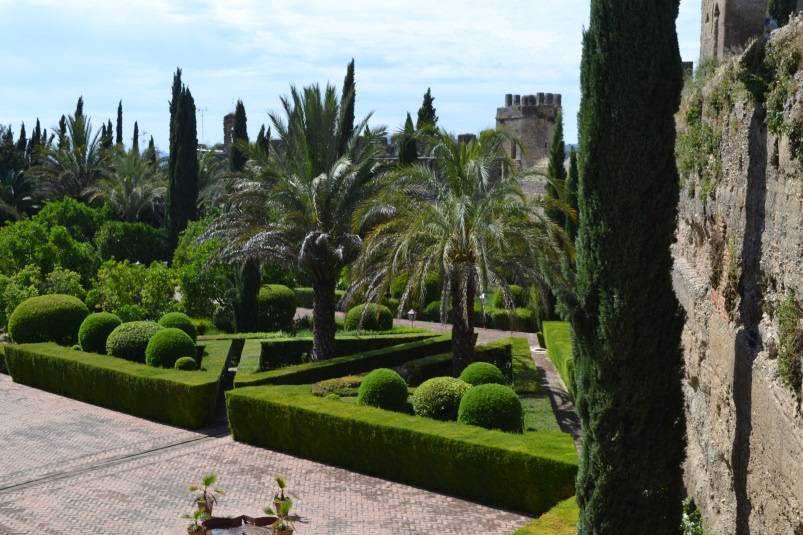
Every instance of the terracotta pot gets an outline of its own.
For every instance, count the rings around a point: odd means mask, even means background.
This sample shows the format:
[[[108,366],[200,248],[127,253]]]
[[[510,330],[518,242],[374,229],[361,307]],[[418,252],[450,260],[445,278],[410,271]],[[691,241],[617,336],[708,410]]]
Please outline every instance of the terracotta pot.
[[[212,504],[204,501],[205,500],[197,500],[196,502],[197,510],[202,511],[207,515],[211,517],[212,515]]]
[[[187,534],[190,535],[203,535],[207,532],[206,531],[202,526],[198,531],[194,531],[190,528],[187,529]]]
[[[273,535],[293,535],[294,531],[293,529],[285,530],[281,530],[277,528],[273,527],[275,528],[272,528]]]

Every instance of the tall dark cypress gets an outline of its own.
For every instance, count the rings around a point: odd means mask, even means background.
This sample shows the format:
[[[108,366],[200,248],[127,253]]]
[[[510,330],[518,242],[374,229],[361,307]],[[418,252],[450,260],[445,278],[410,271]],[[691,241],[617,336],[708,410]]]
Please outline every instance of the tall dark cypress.
[[[37,117],[35,128],[33,130],[30,142],[28,146],[27,158],[31,166],[36,165],[39,161],[42,150],[42,146],[46,143],[43,137],[40,121]]]
[[[199,188],[198,180],[199,166],[197,155],[198,144],[197,135],[196,110],[194,100],[188,88],[182,87],[176,103],[174,119],[172,130],[174,145],[174,150],[170,154],[168,203],[167,218],[168,241],[172,248],[176,246],[179,235],[186,227],[188,222],[196,219]]]
[[[577,305],[571,317],[575,333],[575,367],[578,411],[583,425],[582,451],[577,481],[577,498],[581,511],[577,533],[584,535],[677,535],[680,531],[682,479],[681,466],[684,458],[685,426],[681,385],[682,361],[680,346],[682,314],[671,284],[672,259],[670,249],[674,235],[679,183],[674,153],[676,133],[674,116],[679,106],[682,83],[682,71],[675,26],[680,0],[591,0],[590,26],[584,37],[581,80],[582,87],[579,198],[580,224],[577,242]]]
[[[19,136],[17,143],[17,150],[22,158],[27,160],[28,148],[28,141],[24,121],[21,124]]]
[[[556,119],[556,123],[548,159],[548,179],[546,189],[547,196],[557,201],[565,201],[565,189],[566,171],[564,166],[565,158],[565,148],[562,113],[559,112]],[[551,207],[547,209],[547,215],[557,224],[563,227],[566,223],[566,219],[565,215],[560,208]]]
[[[111,120],[109,119],[106,126],[106,137],[103,143],[104,149],[109,149],[112,147],[113,143],[114,134]]]
[[[169,138],[169,151],[168,170],[169,176],[173,176],[173,167],[175,163],[173,156],[176,151],[176,135],[175,131],[176,121],[176,113],[180,99],[183,85],[181,78],[182,72],[180,68],[177,68],[173,78],[171,93],[171,99],[169,103],[170,118],[169,129],[170,127]]]
[[[237,311],[237,330],[240,332],[253,332],[257,331],[258,304],[258,295],[261,284],[260,264],[257,258],[250,257],[241,265],[241,273],[239,289],[239,305]]]
[[[406,118],[404,129],[399,137],[399,161],[400,165],[410,165],[416,163],[418,159],[416,137],[416,133],[409,111]]]
[[[266,132],[264,123],[260,129],[255,142],[256,146],[262,150],[266,155],[270,153],[270,141],[271,131],[270,126]]]
[[[434,98],[431,93],[431,88],[428,88],[424,95],[422,105],[418,112],[418,116],[416,125],[416,129],[421,130],[427,128],[435,128],[437,125],[438,117],[436,114],[436,110],[434,107]]]
[[[230,171],[237,172],[243,170],[248,159],[245,151],[238,145],[249,142],[247,127],[247,117],[243,102],[238,100],[235,111],[232,139],[232,143],[230,151]]]
[[[116,145],[122,148],[123,144],[123,118],[122,101],[119,101],[118,106],[117,112],[116,129]]]
[[[131,150],[135,152],[135,153],[139,153],[139,130],[138,123],[139,122],[135,121],[134,126],[132,140],[132,146]]]
[[[157,156],[153,136],[150,136],[147,152],[148,157],[152,165],[157,165]]]
[[[578,208],[578,190],[579,174],[577,152],[573,146],[570,150],[570,163],[569,172],[565,183],[566,197],[566,201],[570,208],[577,214]],[[565,230],[572,241],[576,240],[577,232],[577,224],[575,219],[567,218]]]
[[[355,116],[356,87],[355,76],[355,63],[353,57],[347,68],[347,72],[345,77],[341,95],[340,114],[341,112],[338,152],[341,155],[345,154],[348,143],[353,133],[354,128]]]

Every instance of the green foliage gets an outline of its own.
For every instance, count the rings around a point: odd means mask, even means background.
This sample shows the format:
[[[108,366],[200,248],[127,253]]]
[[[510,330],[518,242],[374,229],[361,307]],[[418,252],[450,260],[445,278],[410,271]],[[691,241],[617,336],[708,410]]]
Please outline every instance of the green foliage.
[[[572,497],[559,503],[532,522],[516,531],[513,535],[576,535],[577,529],[577,521],[579,514],[579,509],[575,497]],[[685,533],[682,535],[697,535],[699,534]]]
[[[425,306],[421,316],[421,320],[432,322],[441,322],[442,318],[441,313],[441,301],[437,300],[431,302]]]
[[[175,300],[175,290],[176,282],[174,272],[169,268],[160,262],[155,262],[148,267],[140,264],[131,264],[127,261],[119,262],[110,260],[104,263],[98,272],[95,288],[95,297],[103,310],[115,313],[125,320],[124,316],[142,316],[146,318],[155,319],[177,308],[178,304]]]
[[[229,167],[231,171],[238,172],[243,170],[248,159],[247,155],[243,150],[240,145],[244,143],[248,144],[247,118],[245,109],[242,100],[238,100],[235,109],[232,137],[232,143],[230,151],[230,158]]]
[[[801,357],[803,353],[803,331],[800,326],[800,322],[803,317],[803,309],[794,294],[790,291],[778,307],[778,336],[779,340],[778,357],[778,369],[779,375],[784,385],[795,393],[799,398],[801,395],[801,379],[803,375],[801,368]]]
[[[345,324],[345,329],[349,331],[355,330],[376,331],[386,331],[392,329],[393,325],[393,315],[388,307],[373,303],[368,303],[352,307],[346,315]]]
[[[347,67],[347,71],[341,93],[339,130],[338,133],[338,154],[346,154],[349,142],[354,133],[355,113],[356,92],[355,71],[354,59],[352,59]]]
[[[769,16],[776,20],[779,26],[785,26],[789,21],[790,16],[796,12],[798,4],[797,0],[769,0],[768,7],[768,12]]]
[[[43,223],[48,228],[59,226],[65,227],[74,240],[85,242],[91,242],[103,223],[108,217],[106,210],[93,208],[70,197],[64,197],[62,200],[47,202],[32,220]]]
[[[412,402],[414,413],[419,416],[441,420],[456,420],[461,400],[464,394],[472,387],[461,379],[449,377],[435,377],[424,382],[416,389],[412,397]]]
[[[363,379],[361,376],[348,376],[320,381],[312,385],[311,390],[312,394],[317,396],[324,397],[334,394],[338,397],[357,397],[359,387]]]
[[[444,422],[342,402],[336,402],[312,395],[307,385],[238,389],[226,393],[230,427],[235,440],[388,479],[481,502],[487,505],[536,514],[546,511],[556,503],[573,495],[577,456],[571,437],[563,433],[540,433],[512,434]]]
[[[176,360],[174,366],[175,370],[193,371],[198,369],[198,365],[194,357],[184,356],[186,357],[181,357]]]
[[[120,221],[107,221],[100,229],[97,235],[96,240],[99,254],[103,260],[111,260],[137,262],[148,265],[155,261],[163,261],[168,258],[165,237],[162,231],[144,223],[137,222],[133,223]]]
[[[416,124],[416,130],[436,129],[438,118],[436,114],[436,110],[433,105],[434,101],[434,98],[431,93],[431,88],[428,88],[424,95],[422,105],[418,112],[418,116]]]
[[[176,360],[182,357],[190,356],[194,358],[196,352],[195,344],[188,334],[182,330],[177,328],[162,328],[152,335],[147,345],[145,353],[145,362],[150,366],[157,367],[170,368],[174,367]]]
[[[207,353],[202,360],[204,370],[191,374],[181,371],[156,368],[111,357],[100,358],[96,355],[48,344],[17,345],[7,346],[7,359],[10,372],[15,382],[136,416],[191,429],[199,429],[215,419],[219,379],[227,360],[228,341],[207,343]]]
[[[88,315],[81,324],[78,333],[78,342],[83,351],[91,353],[106,354],[106,343],[109,336],[122,322],[118,316],[107,312],[101,312]]]
[[[258,317],[257,326],[258,330],[266,332],[285,329],[292,325],[296,309],[295,294],[291,289],[283,285],[273,284],[264,285],[259,291],[258,298]]]
[[[213,326],[211,321],[205,318],[192,318],[192,322],[198,335],[201,336],[205,335],[211,330]]]
[[[171,108],[170,144],[168,170],[169,183],[167,201],[167,227],[168,243],[172,250],[176,246],[181,232],[186,228],[188,223],[197,218],[197,203],[199,192],[199,165],[197,154],[198,147],[195,103],[189,88],[182,86],[179,71],[178,76],[179,91],[176,93],[175,82]]]
[[[491,306],[494,308],[500,309],[520,307],[526,307],[529,303],[529,295],[525,288],[518,285],[511,284],[508,288],[508,294],[506,297],[506,292],[500,288],[492,295]]]
[[[135,304],[127,304],[119,307],[116,312],[123,322],[133,322],[146,320],[148,316],[147,311],[142,306]]]
[[[73,296],[82,300],[86,297],[86,292],[83,287],[80,274],[58,266],[53,271],[46,275],[41,284],[40,291],[41,294],[64,294]]]
[[[543,322],[543,333],[548,357],[552,361],[568,390],[574,396],[576,393],[576,389],[574,368],[572,331],[571,326],[568,322]]]
[[[7,277],[2,288],[2,295],[3,313],[6,320],[10,317],[16,307],[24,301],[30,298],[38,296],[42,281],[41,271],[37,265],[28,265],[9,278]]]
[[[396,371],[386,368],[379,368],[372,371],[363,379],[358,391],[358,404],[376,407],[394,411],[405,411],[407,407],[407,399],[408,395],[407,386],[403,379]]]
[[[766,123],[770,132],[777,134],[785,134],[789,136],[793,156],[803,161],[803,120],[787,118],[785,112],[787,102],[793,99],[800,88],[795,77],[800,68],[803,57],[796,43],[787,41],[771,43],[766,45],[765,67],[771,74],[766,95]]]
[[[236,313],[236,320],[238,332],[252,332],[258,330],[259,326],[259,294],[261,286],[261,272],[259,260],[255,257],[251,257],[242,262],[240,269],[240,274],[238,286],[238,295]],[[295,313],[295,294],[293,294],[294,310]]]
[[[470,385],[475,386],[482,384],[498,384],[505,385],[507,382],[505,377],[499,368],[492,364],[484,362],[474,362],[464,369],[459,378],[463,381]]]
[[[548,178],[546,186],[546,197],[556,204],[553,206],[547,206],[547,214],[558,226],[565,227],[567,218],[565,212],[559,208],[559,205],[566,202],[566,187],[565,183],[567,174],[564,164],[566,156],[563,129],[563,119],[562,112],[558,112],[548,157],[548,169],[547,174]]]
[[[415,164],[418,160],[418,152],[416,131],[410,114],[408,112],[403,129],[396,135],[396,139],[399,145],[399,164],[403,166]]]
[[[78,329],[89,311],[82,301],[75,297],[66,295],[55,294],[29,298],[20,304],[9,317],[8,326],[9,335],[15,343],[27,343],[51,341],[66,346],[75,344],[77,340]]]
[[[192,340],[194,342],[196,341],[198,334],[196,327],[192,319],[184,313],[178,312],[169,312],[160,318],[159,323],[162,327],[169,328],[176,328],[181,330],[187,334]]]
[[[144,363],[146,359],[146,350],[152,337],[158,332],[164,328],[157,323],[150,321],[133,321],[124,323],[114,329],[108,336],[106,346],[106,353],[112,356],[135,362]]]
[[[513,389],[504,385],[494,384],[482,384],[471,388],[465,393],[459,406],[458,417],[458,422],[465,424],[478,426],[490,429],[497,429],[508,432],[522,432],[523,426],[523,412],[521,402]]]
[[[701,513],[699,511],[691,498],[687,498],[683,503],[683,511],[681,519],[681,535],[708,535],[703,525]]]

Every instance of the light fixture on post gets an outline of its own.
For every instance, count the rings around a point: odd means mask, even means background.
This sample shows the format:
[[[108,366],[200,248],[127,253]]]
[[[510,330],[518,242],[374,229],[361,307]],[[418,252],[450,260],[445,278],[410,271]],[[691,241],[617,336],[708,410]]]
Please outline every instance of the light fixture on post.
[[[486,293],[482,292],[479,297],[481,305],[481,312],[483,320],[483,328],[485,328],[487,324],[487,322],[485,312],[485,306],[487,298]]]
[[[415,310],[411,308],[407,313],[408,318],[410,322],[410,326],[413,327],[413,324],[416,318],[416,312]]]

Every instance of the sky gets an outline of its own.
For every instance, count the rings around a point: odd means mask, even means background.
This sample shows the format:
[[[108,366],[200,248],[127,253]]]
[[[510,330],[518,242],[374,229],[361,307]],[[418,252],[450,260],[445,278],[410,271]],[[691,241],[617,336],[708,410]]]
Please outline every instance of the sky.
[[[504,105],[504,94],[562,93],[567,143],[577,140],[576,116],[579,105],[579,70],[582,30],[588,23],[589,0],[413,0],[382,2],[363,0],[195,0],[187,1],[143,0],[122,2],[115,0],[0,0],[0,32],[6,45],[0,48],[0,124],[12,125],[17,132],[23,120],[29,131],[38,116],[49,130],[63,113],[72,113],[79,94],[85,98],[85,111],[99,128],[102,121],[115,118],[118,99],[123,101],[125,141],[130,144],[134,120],[138,121],[143,144],[151,134],[162,151],[168,145],[168,103],[173,72],[179,65],[198,106],[198,141],[211,144],[223,141],[222,119],[241,98],[247,110],[249,135],[253,139],[270,111],[280,111],[279,96],[288,94],[290,85],[332,82],[340,92],[347,62],[356,58],[357,118],[373,113],[371,124],[399,130],[408,111],[415,117],[426,89],[431,86],[440,126],[454,133],[475,132],[494,126],[496,108]],[[700,0],[681,0],[678,33],[682,58],[696,61],[699,54]]]

